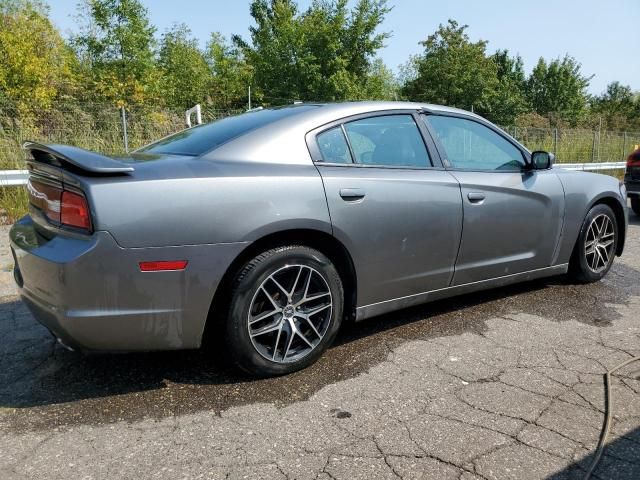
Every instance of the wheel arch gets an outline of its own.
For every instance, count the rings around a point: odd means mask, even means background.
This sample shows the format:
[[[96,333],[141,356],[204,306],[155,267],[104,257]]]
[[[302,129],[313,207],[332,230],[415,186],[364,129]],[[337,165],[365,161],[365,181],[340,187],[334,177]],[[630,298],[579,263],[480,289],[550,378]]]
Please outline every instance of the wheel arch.
[[[599,204],[604,204],[611,208],[614,213],[618,227],[619,240],[616,249],[616,256],[620,256],[623,251],[626,238],[626,214],[625,209],[617,198],[613,196],[606,196],[606,195],[594,200],[587,210],[587,212],[589,211],[595,206]]]
[[[328,257],[335,266],[342,281],[345,295],[344,315],[346,320],[354,320],[357,301],[357,276],[353,260],[347,248],[335,237],[323,231],[311,229],[289,229],[268,234],[252,242],[243,250],[236,257],[226,270],[214,294],[207,317],[203,333],[202,344],[214,341],[212,327],[220,321],[224,321],[228,309],[232,284],[234,276],[244,264],[262,252],[274,248],[287,245],[301,245],[316,249]]]

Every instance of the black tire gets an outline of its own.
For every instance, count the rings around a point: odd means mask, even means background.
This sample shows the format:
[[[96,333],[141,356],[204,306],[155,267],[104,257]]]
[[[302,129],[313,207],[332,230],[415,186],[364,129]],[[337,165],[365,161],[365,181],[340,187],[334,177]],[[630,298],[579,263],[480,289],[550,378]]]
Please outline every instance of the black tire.
[[[260,254],[245,264],[237,273],[232,285],[230,304],[226,321],[226,336],[227,352],[234,365],[250,375],[261,377],[284,375],[307,367],[316,361],[334,340],[342,320],[344,297],[342,282],[337,271],[329,259],[319,251],[304,246],[290,245],[271,249]],[[284,344],[276,335],[277,331],[272,332],[275,340],[260,338],[261,342],[276,344],[270,352],[255,346],[250,333],[249,320],[255,300],[267,292],[260,287],[272,276],[293,268],[299,268],[302,276],[313,271],[313,282],[321,285],[329,291],[328,301],[332,304],[329,310],[321,320],[325,333],[305,356],[285,363],[286,354],[290,349],[284,350],[290,334],[299,345],[303,339],[287,330]],[[284,316],[284,305],[289,305],[284,295],[274,294],[270,299],[263,297],[262,303],[266,305],[275,300],[279,307],[283,308],[282,313],[276,314],[264,322],[285,324],[290,328]],[[283,357],[278,361],[273,361],[264,355],[273,352]],[[308,325],[301,319],[293,317],[292,322],[302,328]],[[297,278],[285,287],[294,291]],[[278,284],[267,283],[272,289]],[[311,334],[311,330],[307,327],[307,333]],[[306,348],[302,343],[301,351]]]
[[[615,215],[611,208],[604,204],[597,204],[589,210],[583,222],[570,260],[569,271],[570,276],[575,280],[581,283],[590,283],[599,281],[607,274],[613,263],[619,238],[618,233],[618,227]],[[594,219],[601,219],[602,215],[606,215],[611,223],[613,230],[613,243],[605,248],[609,254],[605,263],[600,256],[600,260],[596,260],[593,254],[587,255],[585,242],[589,233],[590,228]],[[595,270],[592,266],[594,260],[597,267]]]
[[[631,207],[636,216],[640,216],[640,197],[633,197],[629,200],[631,200]]]

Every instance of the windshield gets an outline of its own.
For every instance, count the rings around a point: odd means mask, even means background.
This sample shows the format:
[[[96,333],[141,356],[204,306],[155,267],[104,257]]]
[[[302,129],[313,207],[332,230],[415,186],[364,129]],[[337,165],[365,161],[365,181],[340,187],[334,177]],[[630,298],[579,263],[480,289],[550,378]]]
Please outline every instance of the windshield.
[[[306,111],[317,106],[313,105],[297,105],[249,112],[229,117],[206,124],[187,129],[139,149],[136,153],[164,154],[196,156],[201,155],[235,138],[268,124]]]

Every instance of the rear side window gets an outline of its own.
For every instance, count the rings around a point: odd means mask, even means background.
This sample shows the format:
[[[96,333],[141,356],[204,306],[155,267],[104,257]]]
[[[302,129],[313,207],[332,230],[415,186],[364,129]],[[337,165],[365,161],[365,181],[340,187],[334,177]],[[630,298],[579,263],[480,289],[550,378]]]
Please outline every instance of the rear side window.
[[[352,160],[348,145],[345,138],[341,127],[336,127],[324,132],[323,132],[316,137],[318,145],[323,161],[329,163],[337,163],[348,164],[352,163]]]
[[[167,154],[197,156],[205,153],[235,138],[268,124],[318,107],[313,105],[301,105],[248,112],[240,115],[229,117],[185,130],[142,148],[136,152],[156,154]]]
[[[424,168],[432,165],[429,155],[422,137],[412,115],[402,114],[371,117],[344,124],[357,163],[368,165],[394,166],[401,167],[417,167]]]
[[[457,169],[500,171],[504,170],[511,171],[520,169],[526,165],[521,151],[515,146],[496,132],[481,124],[470,120],[454,117],[430,115],[423,117],[430,124],[444,149],[450,166]]]

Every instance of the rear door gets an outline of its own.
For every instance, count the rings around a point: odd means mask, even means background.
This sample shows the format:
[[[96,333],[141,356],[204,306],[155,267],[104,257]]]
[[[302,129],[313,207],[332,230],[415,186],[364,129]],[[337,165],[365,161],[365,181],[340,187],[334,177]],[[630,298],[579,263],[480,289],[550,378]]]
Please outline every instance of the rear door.
[[[362,306],[446,287],[451,281],[462,229],[462,208],[459,183],[429,154],[427,146],[434,147],[419,117],[411,112],[396,111],[355,117],[323,127],[309,134],[307,138],[312,156],[323,178],[334,234],[351,252],[357,273],[358,285],[358,305]]]
[[[562,184],[553,170],[530,171],[525,168],[525,152],[515,143],[497,130],[471,117],[444,115],[424,115],[425,119],[437,143],[443,162],[461,185],[464,219],[462,240],[455,270],[453,285],[459,285],[547,267],[553,264],[563,223],[564,207],[564,193]]]

